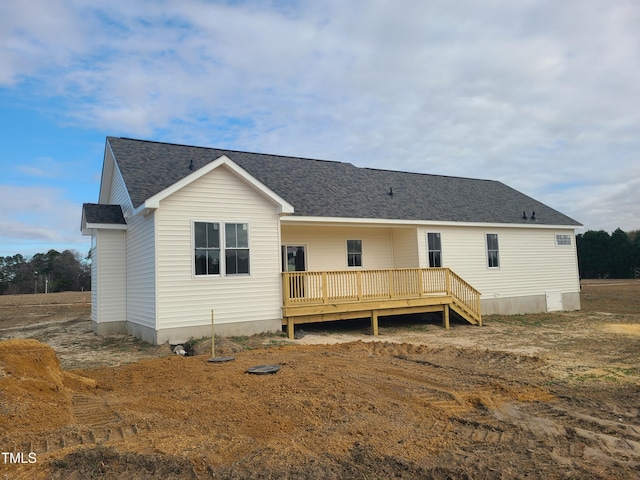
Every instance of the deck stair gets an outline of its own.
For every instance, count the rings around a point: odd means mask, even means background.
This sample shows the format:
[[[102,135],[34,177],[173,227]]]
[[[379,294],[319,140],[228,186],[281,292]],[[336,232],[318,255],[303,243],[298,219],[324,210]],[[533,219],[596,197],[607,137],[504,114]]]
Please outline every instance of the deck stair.
[[[433,312],[442,312],[444,326],[448,329],[450,311],[473,325],[482,325],[480,306],[480,294],[477,290],[448,268],[417,268],[413,269],[390,269],[370,270],[283,272],[283,325],[287,325],[288,337],[293,338],[295,324],[371,317],[373,334],[378,333],[378,316]]]

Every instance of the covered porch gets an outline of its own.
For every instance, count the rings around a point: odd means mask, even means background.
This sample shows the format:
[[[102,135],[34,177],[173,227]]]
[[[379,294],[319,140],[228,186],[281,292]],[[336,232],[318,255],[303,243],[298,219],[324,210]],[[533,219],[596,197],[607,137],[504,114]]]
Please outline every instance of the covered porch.
[[[294,339],[294,325],[300,324],[370,317],[373,335],[378,335],[378,316],[433,312],[442,312],[444,327],[448,328],[451,311],[471,324],[482,325],[479,292],[448,268],[402,268],[395,269],[324,271],[292,271],[283,273],[283,325],[287,326],[288,337]]]

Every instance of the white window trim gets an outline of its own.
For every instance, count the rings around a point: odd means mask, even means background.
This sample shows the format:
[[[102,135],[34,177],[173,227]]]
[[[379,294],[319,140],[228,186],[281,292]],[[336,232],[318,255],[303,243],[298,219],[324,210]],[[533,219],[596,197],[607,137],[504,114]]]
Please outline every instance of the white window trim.
[[[219,278],[222,276],[223,268],[223,255],[224,251],[222,247],[223,236],[222,231],[224,224],[218,220],[204,220],[198,219],[191,221],[191,248],[190,253],[191,260],[192,278],[196,279]],[[196,248],[195,241],[195,223],[207,223],[218,224],[220,247],[220,267],[219,265],[220,272],[217,274],[206,274],[200,275],[196,274],[196,264],[194,256]]]
[[[295,247],[300,246],[304,247],[304,251],[305,257],[304,259],[305,263],[305,271],[308,271],[308,244],[305,242],[289,242],[281,244],[281,257],[282,255],[282,247],[285,251],[285,254],[288,247]],[[286,264],[288,259],[281,258],[281,270],[285,263]]]
[[[425,234],[426,246],[427,256],[427,260],[426,258],[428,268],[443,268],[444,264],[443,243],[443,237],[442,232],[438,231],[427,231]],[[440,267],[431,267],[429,259],[429,254],[432,250],[430,250],[429,245],[429,234],[439,234],[440,238]]]
[[[571,247],[573,244],[570,234],[555,234],[554,236],[555,242],[555,246],[557,247],[564,248]],[[569,242],[570,243],[559,243],[558,239],[560,238],[558,237],[567,237]]]
[[[252,269],[251,240],[251,226],[249,221],[234,221],[208,220],[196,219],[191,221],[191,262],[192,278],[197,279],[206,279],[226,277],[226,278],[243,277],[251,276]],[[195,248],[195,223],[213,223],[218,224],[219,228],[220,252],[220,272],[216,274],[197,275],[194,256]],[[226,231],[225,226],[228,224],[247,224],[247,235],[249,255],[249,273],[227,274],[226,271]]]
[[[501,268],[502,264],[500,252],[500,245],[499,234],[495,232],[485,232],[484,236],[485,244],[485,251],[484,251],[486,267],[489,270],[498,270]],[[497,261],[498,259],[498,266],[489,266],[489,254],[488,235],[495,235],[498,243],[498,247],[497,252],[498,256]]]
[[[230,220],[222,223],[223,227],[222,240],[223,241],[221,251],[221,275],[228,277],[246,277],[251,276],[252,268],[251,241],[251,229],[249,221],[241,220],[240,221]],[[230,224],[247,224],[247,249],[249,252],[249,269],[248,273],[244,273],[226,274],[226,252],[227,248],[226,243],[226,225]]]
[[[364,240],[357,238],[347,238],[344,243],[345,247],[345,264],[347,269],[364,269],[365,262],[364,259]],[[349,253],[348,242],[350,241],[360,241],[361,249],[360,253],[361,261],[361,266],[349,266]]]

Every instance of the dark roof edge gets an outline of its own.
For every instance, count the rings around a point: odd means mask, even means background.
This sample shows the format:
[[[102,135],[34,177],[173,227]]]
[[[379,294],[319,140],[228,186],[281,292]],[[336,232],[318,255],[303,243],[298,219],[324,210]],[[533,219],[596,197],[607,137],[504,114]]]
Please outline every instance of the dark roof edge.
[[[227,148],[215,147],[210,147],[184,144],[151,140],[138,139],[127,137],[119,137],[107,136],[107,139],[113,138],[118,139],[148,143],[153,143],[161,145],[199,149],[206,150],[216,150],[234,153],[244,154],[259,155],[282,158],[303,160],[350,165],[356,168],[360,168],[362,167],[357,167],[351,163],[341,161],[320,159],[304,157],[299,157],[288,155],[259,152],[253,152],[245,150],[236,150]]]
[[[308,157],[301,157],[288,155],[259,152],[253,152],[245,150],[238,150],[226,148],[214,147],[210,147],[152,140],[139,139],[128,137],[119,137],[107,136],[107,139],[112,138],[147,143],[152,143],[162,145],[208,150],[215,150],[241,154],[260,155],[281,158],[310,161],[331,163],[345,165],[362,170],[397,173],[402,174],[449,178],[467,179],[468,180],[492,182],[500,182],[496,180],[462,176],[456,175],[450,175],[419,172],[414,172],[402,170],[395,170],[382,168],[361,166],[356,165],[350,162],[312,158]]]

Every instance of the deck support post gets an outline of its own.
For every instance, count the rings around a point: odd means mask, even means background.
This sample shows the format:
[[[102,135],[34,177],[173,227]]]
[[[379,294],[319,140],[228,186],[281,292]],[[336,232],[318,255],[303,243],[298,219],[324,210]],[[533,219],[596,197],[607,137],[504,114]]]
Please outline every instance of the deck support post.
[[[449,329],[449,320],[450,308],[448,304],[443,305],[443,325],[445,329]]]
[[[372,334],[375,336],[379,335],[378,334],[378,314],[376,310],[372,310],[371,315],[371,322]]]
[[[292,340],[295,338],[294,333],[294,322],[292,317],[288,317],[287,320],[287,334],[288,338]]]

